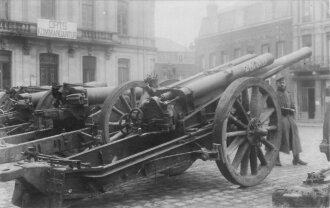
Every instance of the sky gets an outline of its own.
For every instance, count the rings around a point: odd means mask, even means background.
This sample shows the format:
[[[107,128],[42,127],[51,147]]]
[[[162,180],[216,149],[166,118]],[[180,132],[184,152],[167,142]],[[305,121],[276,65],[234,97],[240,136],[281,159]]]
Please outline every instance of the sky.
[[[199,28],[200,27],[202,18],[206,16],[206,7],[210,0],[157,0],[155,10],[155,33],[156,37],[161,37],[170,39],[176,42],[188,47],[190,43],[193,43],[195,38],[198,36]],[[235,2],[228,0],[213,0],[213,2],[217,3],[220,9],[227,7],[234,4]]]

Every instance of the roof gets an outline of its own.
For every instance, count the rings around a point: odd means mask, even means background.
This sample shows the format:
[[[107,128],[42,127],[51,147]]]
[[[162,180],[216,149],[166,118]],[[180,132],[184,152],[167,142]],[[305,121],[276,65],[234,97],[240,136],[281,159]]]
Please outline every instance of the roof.
[[[182,52],[189,52],[190,50],[186,47],[180,44],[175,42],[175,41],[165,38],[156,37],[156,47],[158,51],[165,51]]]

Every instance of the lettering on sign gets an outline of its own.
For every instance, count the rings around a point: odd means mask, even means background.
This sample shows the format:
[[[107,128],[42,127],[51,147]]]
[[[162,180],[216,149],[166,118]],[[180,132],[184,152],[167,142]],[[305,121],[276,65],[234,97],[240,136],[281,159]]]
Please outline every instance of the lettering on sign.
[[[68,22],[55,20],[42,19],[38,19],[37,28],[37,34],[38,36],[51,37],[58,38],[73,39],[77,39],[77,24],[72,22]]]

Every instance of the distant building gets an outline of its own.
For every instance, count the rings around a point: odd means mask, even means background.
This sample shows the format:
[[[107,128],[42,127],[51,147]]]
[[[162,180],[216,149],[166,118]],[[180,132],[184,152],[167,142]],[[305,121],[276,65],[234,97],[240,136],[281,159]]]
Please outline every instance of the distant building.
[[[329,68],[330,64],[329,54],[330,40],[330,28],[329,1],[291,1],[258,1],[241,3],[236,7],[229,8],[221,11],[217,11],[217,6],[213,4],[208,5],[208,12],[214,14],[208,14],[202,22],[200,34],[196,41],[196,61],[198,66],[203,69],[211,68],[217,65],[221,64],[248,53],[263,54],[261,53],[269,52],[279,57],[299,49],[304,46],[308,46],[312,48],[313,52],[312,58],[300,62],[290,67],[282,72],[287,81],[289,91],[293,92],[297,107],[297,118],[301,120],[320,121],[323,117],[325,109],[324,100],[324,89],[326,85],[330,85],[330,72]],[[214,25],[216,21],[217,29],[215,33],[213,29],[207,29],[206,25]],[[274,80],[270,78],[269,82],[274,85]],[[214,16],[218,18],[209,18]]]
[[[160,82],[166,80],[171,79],[175,79],[179,80],[187,77],[197,73],[195,65],[195,56],[194,51],[183,46],[171,40],[163,38],[156,38],[156,42],[157,54],[154,73],[157,75]]]
[[[102,81],[115,85],[133,79],[142,79],[153,71],[155,56],[154,23],[154,1],[114,0],[0,0],[0,88],[6,88],[19,85],[49,85],[53,82],[61,83],[65,82],[78,83],[93,81]]]

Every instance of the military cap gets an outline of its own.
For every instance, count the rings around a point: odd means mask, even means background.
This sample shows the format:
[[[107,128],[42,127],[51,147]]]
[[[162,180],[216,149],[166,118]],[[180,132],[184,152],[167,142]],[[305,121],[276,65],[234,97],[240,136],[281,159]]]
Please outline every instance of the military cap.
[[[279,82],[284,80],[284,76],[282,74],[278,74],[276,77],[276,82]]]

